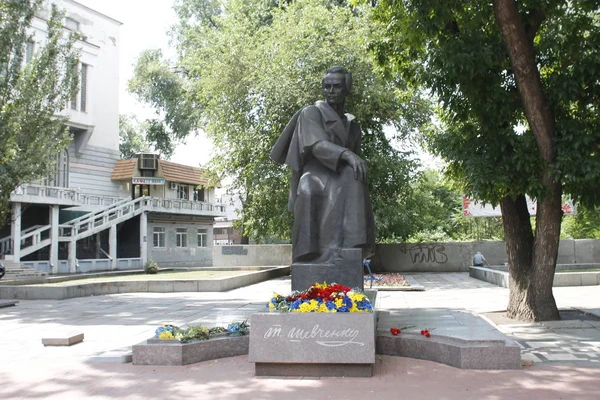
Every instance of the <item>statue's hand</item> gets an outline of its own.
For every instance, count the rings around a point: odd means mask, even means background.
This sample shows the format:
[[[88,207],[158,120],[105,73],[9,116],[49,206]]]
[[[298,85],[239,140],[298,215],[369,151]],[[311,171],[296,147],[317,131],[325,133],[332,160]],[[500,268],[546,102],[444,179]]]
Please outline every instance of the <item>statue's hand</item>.
[[[341,158],[347,162],[352,168],[354,172],[354,177],[362,182],[367,183],[367,174],[368,170],[366,162],[353,152],[348,150],[343,152]]]

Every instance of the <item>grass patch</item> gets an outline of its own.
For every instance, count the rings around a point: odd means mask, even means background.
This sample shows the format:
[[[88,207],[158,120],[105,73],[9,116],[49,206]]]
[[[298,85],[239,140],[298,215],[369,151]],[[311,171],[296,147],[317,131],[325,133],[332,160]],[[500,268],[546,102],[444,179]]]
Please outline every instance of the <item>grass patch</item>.
[[[205,280],[218,279],[246,274],[248,271],[233,270],[231,271],[204,271],[161,272],[154,274],[131,274],[115,276],[88,278],[79,279],[53,283],[30,285],[25,286],[69,286],[90,283],[124,281],[151,281],[174,280]]]

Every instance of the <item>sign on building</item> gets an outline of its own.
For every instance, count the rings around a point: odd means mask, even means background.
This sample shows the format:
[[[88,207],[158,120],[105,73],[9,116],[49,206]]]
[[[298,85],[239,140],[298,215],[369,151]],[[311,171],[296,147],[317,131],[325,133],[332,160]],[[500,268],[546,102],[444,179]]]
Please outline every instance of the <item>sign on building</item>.
[[[164,185],[165,183],[165,179],[163,178],[147,177],[132,177],[132,184],[151,185]]]

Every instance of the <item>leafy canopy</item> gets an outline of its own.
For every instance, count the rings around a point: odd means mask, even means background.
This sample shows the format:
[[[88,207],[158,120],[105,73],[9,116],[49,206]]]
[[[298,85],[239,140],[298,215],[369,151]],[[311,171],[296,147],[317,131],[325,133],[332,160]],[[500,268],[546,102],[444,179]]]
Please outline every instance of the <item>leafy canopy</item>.
[[[468,195],[497,204],[502,197],[527,193],[534,197],[543,196],[542,165],[533,136],[525,119],[506,47],[495,21],[491,3],[479,1],[434,1],[416,0],[402,2],[383,0],[375,7],[374,18],[385,30],[385,35],[373,42],[375,57],[389,74],[399,74],[405,82],[418,87],[425,87],[439,102],[440,130],[431,131],[427,137],[432,150],[448,160],[448,174],[464,184],[464,190]],[[548,0],[530,0],[518,2],[529,34],[533,36],[537,63],[546,95],[556,122],[555,141],[558,152],[557,163],[549,167],[564,186],[564,191],[589,204],[600,201],[600,121],[597,117],[599,95],[597,79],[600,68],[600,30],[597,1],[577,0],[567,2]]]
[[[0,144],[0,217],[5,216],[7,211],[9,198],[14,189],[21,184],[45,177],[52,169],[59,151],[67,146],[71,138],[65,125],[66,118],[57,115],[77,91],[78,79],[77,73],[78,53],[74,46],[77,37],[76,33],[65,36],[63,29],[64,14],[53,4],[49,14],[47,39],[43,42],[34,43],[35,51],[29,63],[25,62],[27,42],[33,42],[33,37],[29,30],[35,14],[41,8],[42,0],[32,1],[0,1]]]
[[[278,6],[263,0],[200,1],[194,0],[180,0],[175,4],[180,23],[173,30],[179,56],[174,66],[160,67],[160,71],[175,70],[183,71],[185,92],[181,93],[184,103],[197,104],[192,117],[214,142],[216,154],[210,165],[220,175],[232,179],[232,191],[242,200],[243,210],[241,218],[245,234],[258,239],[270,235],[290,237],[291,216],[286,207],[289,186],[289,172],[286,167],[278,166],[269,159],[270,149],[288,121],[297,110],[322,98],[321,80],[325,71],[331,66],[342,65],[352,71],[354,79],[353,94],[348,98],[347,110],[356,116],[364,131],[363,154],[370,166],[370,183],[379,236],[384,237],[401,228],[397,210],[398,198],[408,183],[416,165],[404,153],[394,148],[382,130],[387,125],[395,126],[400,137],[429,122],[428,104],[412,91],[384,80],[377,74],[368,50],[368,39],[379,34],[368,22],[368,15],[362,10],[338,6],[336,1],[301,0]],[[140,79],[146,89],[152,84],[150,80]],[[159,59],[155,64],[168,65],[165,60]]]

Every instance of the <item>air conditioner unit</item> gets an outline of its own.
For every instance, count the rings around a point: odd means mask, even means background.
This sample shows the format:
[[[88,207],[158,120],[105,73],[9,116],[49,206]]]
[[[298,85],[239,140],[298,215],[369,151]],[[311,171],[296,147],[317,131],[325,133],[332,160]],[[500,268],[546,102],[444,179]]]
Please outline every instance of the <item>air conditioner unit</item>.
[[[177,183],[173,182],[170,182],[169,187],[169,189],[174,190],[178,189],[177,188]]]

